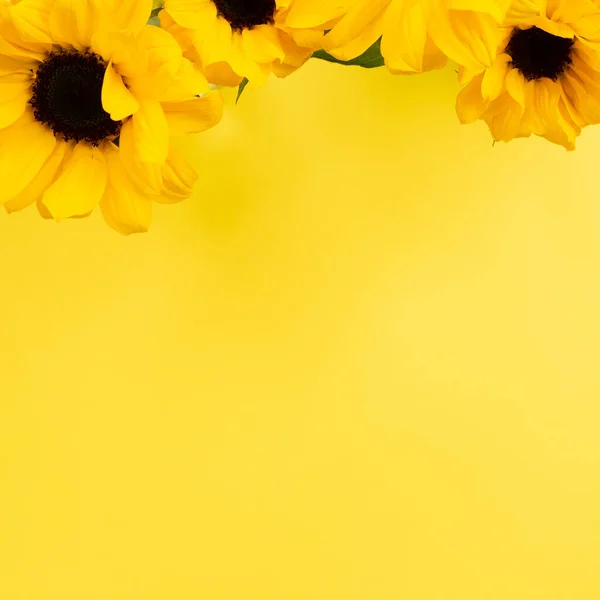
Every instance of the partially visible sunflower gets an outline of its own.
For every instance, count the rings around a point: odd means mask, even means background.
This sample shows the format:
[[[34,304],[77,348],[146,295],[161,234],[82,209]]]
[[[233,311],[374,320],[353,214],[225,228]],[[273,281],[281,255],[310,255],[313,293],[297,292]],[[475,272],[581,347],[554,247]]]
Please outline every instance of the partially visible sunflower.
[[[471,123],[481,118],[487,123],[495,140],[507,142],[517,137],[541,136],[570,150],[575,148],[576,139],[585,126],[600,122],[600,10],[595,0],[514,0],[505,19],[497,57],[493,65],[482,73],[466,69],[461,72],[461,80],[466,84],[457,99],[457,112],[462,123]]]
[[[219,93],[210,93],[208,82],[182,55],[181,48],[168,32],[146,24],[153,0],[5,0],[0,10],[0,201],[10,213],[36,203],[42,216],[58,220],[89,215],[98,204],[108,224],[123,234],[146,231],[152,218],[152,202],[172,203],[188,197],[198,175],[169,143],[169,135],[202,131],[216,124],[222,116],[222,102]]]
[[[162,26],[175,36],[186,51],[186,55],[200,65],[211,83],[236,86],[245,77],[254,85],[263,85],[271,73],[283,77],[294,71],[305,63],[319,46],[326,27],[321,26],[301,28],[290,27],[286,22],[287,15],[296,0],[165,0],[164,10],[159,15]]]
[[[397,74],[410,73],[419,73],[443,67],[449,58],[461,65],[482,69],[491,65],[494,59],[498,41],[498,26],[504,18],[510,0],[296,0],[290,11],[286,23],[291,27],[313,27],[320,23],[335,22],[323,42],[323,48],[340,60],[349,60],[361,55],[381,37],[381,52],[390,71]]]

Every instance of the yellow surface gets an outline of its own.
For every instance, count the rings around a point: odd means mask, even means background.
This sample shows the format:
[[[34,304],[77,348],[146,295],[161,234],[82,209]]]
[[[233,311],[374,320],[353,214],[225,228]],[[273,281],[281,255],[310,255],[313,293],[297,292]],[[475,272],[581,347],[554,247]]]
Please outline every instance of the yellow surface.
[[[315,63],[286,81],[246,95],[218,129],[187,142],[205,178],[194,201],[157,210],[151,234],[124,239],[104,226],[100,217],[56,225],[41,221],[34,211],[0,218],[1,245],[0,594],[1,600],[598,600],[600,596],[600,190],[598,184],[599,130],[586,132],[575,155],[535,139],[493,148],[484,126],[459,127],[453,114],[454,73],[404,78]]]

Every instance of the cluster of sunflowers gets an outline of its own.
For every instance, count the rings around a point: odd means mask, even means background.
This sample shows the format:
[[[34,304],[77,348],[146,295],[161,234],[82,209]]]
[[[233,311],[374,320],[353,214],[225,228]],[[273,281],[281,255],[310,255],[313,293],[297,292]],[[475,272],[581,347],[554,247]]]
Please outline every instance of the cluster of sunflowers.
[[[572,150],[584,126],[600,123],[600,0],[163,0],[0,0],[0,201],[10,213],[35,204],[43,217],[58,220],[89,215],[99,204],[107,224],[123,234],[146,231],[151,223],[153,202],[170,203],[189,197],[198,174],[170,143],[170,136],[201,132],[219,123],[224,107],[219,86],[263,86],[270,75],[285,77],[314,57],[340,63],[367,67],[384,66],[393,74],[413,74],[443,68],[449,60],[457,64],[461,89],[456,103],[461,122],[486,121],[495,140],[506,141],[535,134]]]

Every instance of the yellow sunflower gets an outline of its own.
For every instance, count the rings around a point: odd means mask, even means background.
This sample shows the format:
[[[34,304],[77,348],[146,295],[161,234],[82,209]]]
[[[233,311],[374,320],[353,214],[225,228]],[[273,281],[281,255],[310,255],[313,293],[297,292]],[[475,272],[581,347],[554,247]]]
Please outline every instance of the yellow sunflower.
[[[0,15],[0,201],[10,213],[36,203],[43,216],[58,220],[89,215],[98,204],[108,224],[123,234],[148,230],[152,215],[152,202],[172,203],[189,196],[197,174],[169,143],[169,135],[202,131],[216,124],[222,116],[222,102],[219,93],[210,93],[207,81],[182,54],[181,48],[169,33],[147,24],[153,0],[4,0]]]
[[[459,64],[473,68],[486,68],[494,61],[498,40],[498,25],[503,20],[510,0],[295,0],[286,21],[289,27],[313,27],[321,22],[334,23],[323,41],[323,48],[340,60],[350,60],[360,55],[381,38],[381,52],[391,73],[419,73],[443,67],[449,58]]]
[[[497,57],[493,65],[482,73],[465,70],[460,74],[465,86],[457,98],[457,111],[461,122],[468,123],[481,119],[487,123],[495,140],[507,142],[517,137],[527,137],[534,133],[571,150],[575,148],[575,142],[583,127],[600,122],[600,10],[597,3],[592,0],[514,0],[505,20]]]
[[[211,83],[236,85],[245,77],[254,85],[263,85],[271,73],[281,77],[286,76],[304,64],[319,46],[324,33],[324,27],[293,28],[286,24],[286,17],[295,0],[165,0],[164,9],[160,14],[161,26],[171,32],[178,40],[186,51],[186,55],[200,65]]]

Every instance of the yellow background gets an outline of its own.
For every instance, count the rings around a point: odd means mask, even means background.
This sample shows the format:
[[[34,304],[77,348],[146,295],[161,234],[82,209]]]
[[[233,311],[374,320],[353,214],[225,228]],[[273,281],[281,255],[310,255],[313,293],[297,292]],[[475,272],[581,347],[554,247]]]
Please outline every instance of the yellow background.
[[[460,127],[453,113],[454,72],[407,79],[315,62],[293,76],[246,95],[218,129],[184,142],[204,177],[193,200],[174,207],[158,207],[151,234],[123,239],[103,225],[100,217],[56,225],[42,221],[34,211],[0,217],[1,265],[0,333],[0,599],[5,600],[513,600],[597,600],[600,596],[600,192],[598,182],[599,130],[586,132],[575,155],[536,139],[493,148],[484,126]]]

